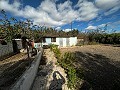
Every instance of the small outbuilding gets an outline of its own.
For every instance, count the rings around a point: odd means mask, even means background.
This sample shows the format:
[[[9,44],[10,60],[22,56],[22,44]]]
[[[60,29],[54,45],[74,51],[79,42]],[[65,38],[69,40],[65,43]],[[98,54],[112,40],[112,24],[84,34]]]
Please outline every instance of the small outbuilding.
[[[64,47],[75,46],[77,43],[77,37],[55,37],[49,36],[47,37],[42,37],[42,41],[41,39],[42,43],[41,42],[42,47],[45,45],[55,44],[59,46],[57,47]]]

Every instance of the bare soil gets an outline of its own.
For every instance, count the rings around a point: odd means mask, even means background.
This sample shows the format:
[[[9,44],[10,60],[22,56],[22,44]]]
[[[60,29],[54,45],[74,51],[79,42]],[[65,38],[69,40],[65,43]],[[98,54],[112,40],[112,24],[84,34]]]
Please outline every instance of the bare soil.
[[[66,76],[67,76],[63,68],[62,68],[57,64],[57,60],[54,55],[54,53],[49,50],[51,49],[44,49],[44,51],[42,59],[41,59],[37,75],[35,80],[33,84],[32,90],[69,90],[67,86],[67,80]]]
[[[27,59],[27,55],[22,53],[18,53],[20,54],[17,54],[4,60],[0,61],[0,90],[9,90],[9,89],[11,86],[12,85],[17,81],[15,80],[19,80],[18,79],[28,67],[31,63],[33,59]]]
[[[88,90],[90,89],[87,89],[88,84],[92,90],[120,90],[120,48],[119,46],[105,45],[86,45],[84,46],[80,46],[82,47],[77,46],[68,48],[62,48],[61,51],[63,53],[67,52],[71,52],[75,53],[76,57],[76,67],[82,68],[84,70],[83,75],[84,73],[84,80],[88,83],[83,85],[80,90]]]

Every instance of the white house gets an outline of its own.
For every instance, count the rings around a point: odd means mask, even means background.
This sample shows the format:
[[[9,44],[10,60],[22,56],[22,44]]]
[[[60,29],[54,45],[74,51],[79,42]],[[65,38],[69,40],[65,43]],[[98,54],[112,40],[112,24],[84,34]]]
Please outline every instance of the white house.
[[[55,44],[59,46],[57,47],[64,47],[75,46],[77,43],[77,37],[43,37],[42,40],[42,45],[41,43],[42,46],[46,45]]]

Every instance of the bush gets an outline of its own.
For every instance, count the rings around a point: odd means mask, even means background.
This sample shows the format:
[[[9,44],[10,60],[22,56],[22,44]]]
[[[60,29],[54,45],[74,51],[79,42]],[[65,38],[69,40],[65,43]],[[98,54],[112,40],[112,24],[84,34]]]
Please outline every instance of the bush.
[[[92,34],[89,34],[88,37],[90,42],[94,42],[94,41],[99,43],[108,44],[120,44],[120,33],[113,33],[111,34],[94,34],[96,35]]]
[[[59,59],[60,59],[61,55],[59,48],[58,50],[58,45],[52,44],[50,46],[50,50],[54,52],[56,58]]]
[[[68,78],[68,87],[72,89],[74,88],[75,89],[77,85],[77,81],[78,83],[80,79],[77,77],[77,75],[76,70],[73,64],[76,60],[75,57],[75,55],[73,53],[67,52],[61,57],[60,61],[59,59],[58,61],[62,67],[66,70]]]
[[[66,52],[62,57],[60,51],[61,50],[59,50],[57,45],[52,44],[51,43],[50,48],[54,53],[56,57],[58,60],[57,59],[58,62],[61,66],[62,67],[64,68],[67,74],[68,82],[68,87],[71,89],[79,89],[77,88],[78,82],[80,82],[80,78],[78,76],[75,68],[73,64],[76,60],[76,58],[74,54],[69,52]]]

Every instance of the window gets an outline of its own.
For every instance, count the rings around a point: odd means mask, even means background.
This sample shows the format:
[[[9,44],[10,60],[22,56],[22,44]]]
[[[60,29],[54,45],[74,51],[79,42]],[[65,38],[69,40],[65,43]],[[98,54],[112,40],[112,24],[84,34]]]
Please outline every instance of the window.
[[[56,38],[54,37],[55,38],[51,38],[51,42],[56,42]]]

